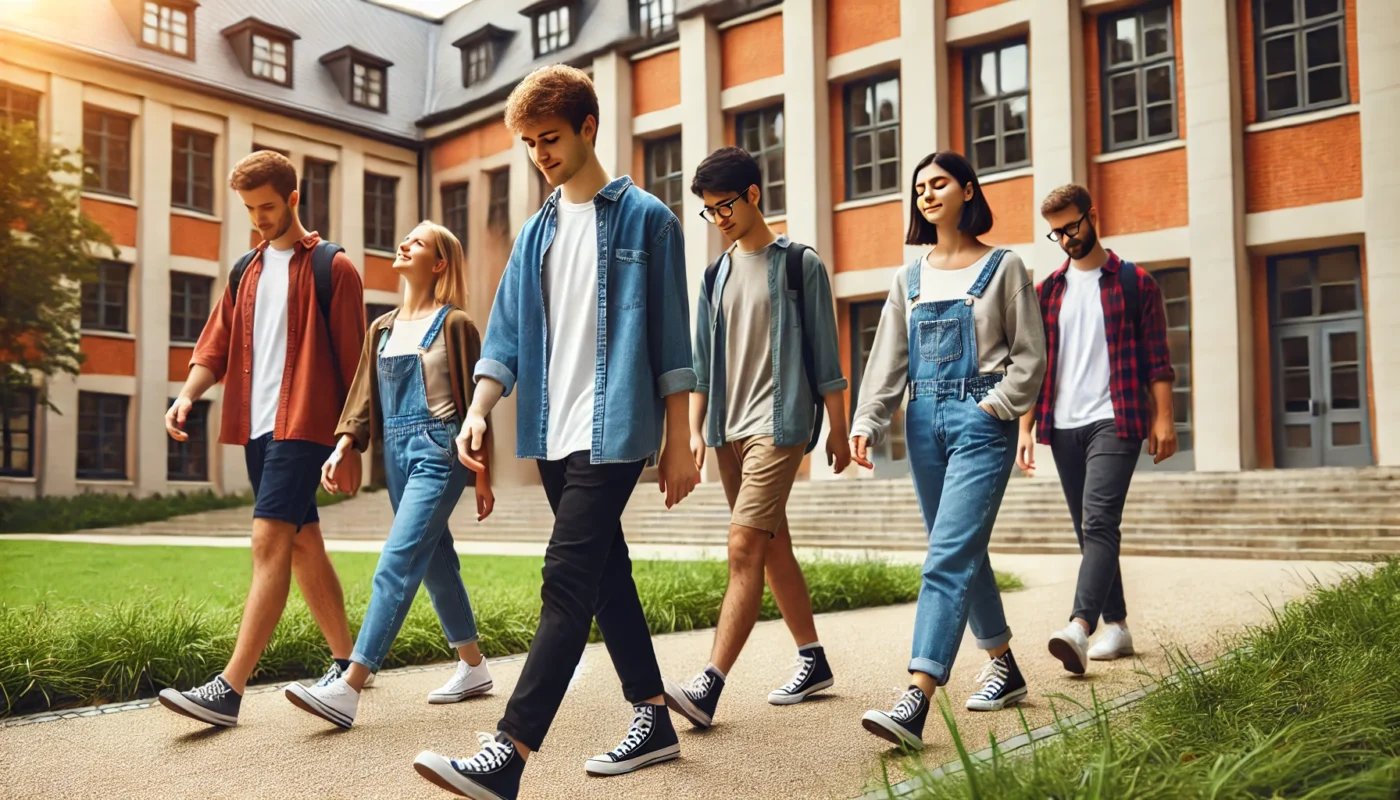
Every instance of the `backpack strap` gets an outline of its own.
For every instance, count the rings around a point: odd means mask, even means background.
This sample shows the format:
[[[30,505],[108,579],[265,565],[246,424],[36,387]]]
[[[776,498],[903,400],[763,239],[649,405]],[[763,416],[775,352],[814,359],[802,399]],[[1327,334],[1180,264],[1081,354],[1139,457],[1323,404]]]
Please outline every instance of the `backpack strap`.
[[[316,297],[323,321],[325,321],[329,330],[330,307],[333,293],[332,284],[332,267],[335,255],[344,251],[341,246],[327,241],[320,241],[312,253],[312,265]]]
[[[1134,343],[1137,350],[1136,361],[1140,388],[1146,393],[1149,385],[1147,381],[1148,371],[1148,364],[1142,353],[1140,337],[1141,325],[1141,269],[1132,262],[1120,260],[1120,268],[1118,274],[1119,285],[1124,297],[1124,308],[1125,322],[1132,327],[1124,329]]]
[[[233,302],[237,304],[239,286],[243,275],[253,259],[259,253],[256,248],[241,256],[230,271],[228,281],[228,286]]]
[[[804,259],[808,246],[791,241],[786,249],[786,273],[787,287],[798,291],[797,307],[800,335],[801,349],[804,371],[812,401],[815,407],[813,431],[805,452],[809,453],[815,448],[821,432],[824,419],[824,402],[817,390],[815,359],[805,319],[805,298]]]

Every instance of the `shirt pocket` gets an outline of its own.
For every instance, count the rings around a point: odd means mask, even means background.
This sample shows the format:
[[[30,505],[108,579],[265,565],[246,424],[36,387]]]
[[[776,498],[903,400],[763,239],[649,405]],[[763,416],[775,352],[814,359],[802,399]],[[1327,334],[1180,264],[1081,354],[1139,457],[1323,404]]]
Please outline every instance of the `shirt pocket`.
[[[961,331],[961,324],[959,320],[924,320],[919,322],[918,335],[918,343],[921,359],[928,362],[942,363],[961,359],[963,346]]]
[[[608,290],[613,294],[611,305],[618,310],[627,310],[641,308],[645,305],[648,261],[650,257],[646,251],[624,249],[618,248],[614,261],[615,275]]]

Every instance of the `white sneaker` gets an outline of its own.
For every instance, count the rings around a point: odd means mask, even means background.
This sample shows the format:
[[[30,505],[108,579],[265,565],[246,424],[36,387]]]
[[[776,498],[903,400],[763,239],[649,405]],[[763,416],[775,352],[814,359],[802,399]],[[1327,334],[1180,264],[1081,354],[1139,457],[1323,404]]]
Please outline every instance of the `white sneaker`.
[[[342,678],[338,678],[328,684],[306,687],[298,683],[289,684],[283,691],[288,700],[301,709],[318,716],[342,728],[350,728],[354,720],[358,706],[359,694]]]
[[[1079,623],[1072,621],[1067,627],[1052,635],[1048,644],[1050,654],[1061,661],[1066,670],[1078,676],[1086,672],[1086,652],[1089,646],[1087,635]]]
[[[1127,627],[1115,624],[1105,624],[1098,640],[1088,652],[1088,657],[1093,660],[1105,661],[1133,655],[1134,651],[1131,633]]]
[[[455,674],[446,684],[428,695],[428,703],[433,704],[443,704],[454,703],[488,692],[494,684],[485,658],[477,666],[472,666],[459,659]]]

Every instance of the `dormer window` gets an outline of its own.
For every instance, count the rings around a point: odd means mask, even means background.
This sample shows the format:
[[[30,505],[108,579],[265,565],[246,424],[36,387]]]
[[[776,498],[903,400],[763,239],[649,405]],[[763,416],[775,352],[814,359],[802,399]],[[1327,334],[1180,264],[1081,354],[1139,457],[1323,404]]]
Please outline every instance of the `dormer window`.
[[[573,41],[573,2],[558,0],[544,0],[521,10],[521,14],[532,17],[532,33],[536,58],[562,50],[570,46]]]
[[[635,20],[636,30],[642,36],[649,39],[664,38],[675,31],[675,0],[634,0]]]
[[[193,59],[193,13],[196,3],[176,2],[157,2],[153,0],[144,0],[142,7],[140,43],[145,47],[188,58]]]
[[[462,66],[463,86],[470,87],[485,82],[493,74],[501,47],[512,36],[513,32],[488,24],[463,37],[452,43],[462,51]]]
[[[320,61],[328,66],[345,99],[354,105],[382,112],[387,110],[387,69],[392,66],[392,62],[353,47],[348,46],[322,56]]]
[[[300,37],[292,31],[250,17],[221,31],[230,43],[245,73],[252,77],[288,87],[292,86],[293,78],[292,68],[293,42]]]
[[[384,99],[385,69],[363,61],[354,61],[352,65],[352,93],[351,100],[353,104],[376,110],[384,110]]]

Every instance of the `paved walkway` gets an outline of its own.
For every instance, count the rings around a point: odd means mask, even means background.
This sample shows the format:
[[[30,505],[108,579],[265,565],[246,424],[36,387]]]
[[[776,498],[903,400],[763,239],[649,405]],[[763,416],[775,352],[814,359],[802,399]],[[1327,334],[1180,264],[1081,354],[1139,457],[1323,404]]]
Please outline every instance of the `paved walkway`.
[[[412,771],[411,760],[424,747],[466,755],[474,750],[474,730],[494,728],[523,663],[515,658],[493,666],[497,689],[486,697],[453,706],[428,706],[423,697],[448,677],[451,667],[385,674],[364,698],[356,728],[341,732],[292,707],[278,691],[249,695],[239,728],[213,731],[158,707],[90,718],[0,729],[0,797],[248,798],[365,797],[446,797]],[[793,644],[781,622],[760,623],[730,678],[712,731],[693,733],[680,718],[683,755],[679,761],[615,779],[587,779],[582,761],[617,744],[631,716],[604,648],[589,647],[548,740],[526,770],[523,798],[850,798],[879,783],[881,759],[890,750],[859,727],[860,716],[867,707],[888,707],[902,689],[913,607],[906,605],[825,615],[817,623],[838,678],[828,698],[782,709],[766,704],[766,693],[789,678]],[[1087,703],[1091,687],[1104,699],[1124,694],[1146,681],[1136,670],[1165,670],[1164,646],[1183,647],[1203,661],[1220,653],[1218,634],[1269,621],[1269,606],[1305,593],[1311,576],[1330,583],[1353,568],[1329,563],[1126,558],[1123,570],[1140,658],[1094,667],[1087,679],[1071,679],[1045,652],[1045,636],[1062,625],[1070,604],[1078,558],[1061,556],[1001,556],[995,566],[1021,576],[1028,588],[1004,597],[1018,655],[1033,692],[1025,713],[1033,728],[1053,720],[1047,694],[1062,693]],[[656,651],[665,675],[686,679],[706,663],[712,633],[698,631],[656,638]],[[990,730],[1003,740],[1020,732],[1019,717],[1011,712],[979,715],[956,713],[966,742],[983,745]],[[985,657],[965,642],[948,690],[958,709]],[[940,722],[931,719],[924,762],[936,766],[956,757]]]

